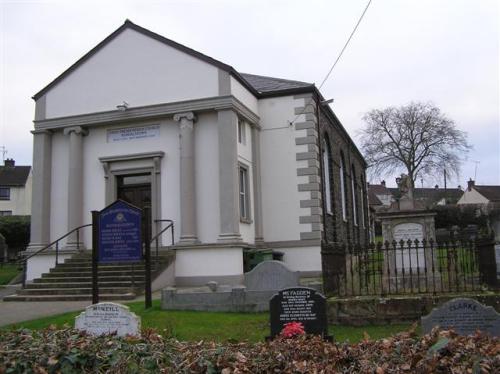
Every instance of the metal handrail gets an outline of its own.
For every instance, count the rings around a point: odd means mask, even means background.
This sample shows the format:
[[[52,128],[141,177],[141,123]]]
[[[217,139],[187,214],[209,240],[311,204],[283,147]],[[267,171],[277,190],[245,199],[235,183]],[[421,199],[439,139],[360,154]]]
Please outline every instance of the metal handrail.
[[[155,223],[164,222],[169,222],[169,224],[152,238],[150,242],[153,243],[153,241],[155,242],[156,254],[156,263],[158,263],[159,255],[159,237],[170,228],[171,228],[171,244],[173,247],[174,243],[174,221],[169,219],[158,219],[154,220]]]
[[[22,287],[25,288],[26,280],[27,265],[27,261],[33,257],[50,248],[55,244],[56,248],[56,255],[55,264],[58,265],[59,249],[59,243],[60,241],[76,231],[77,235],[77,250],[79,250],[80,246],[79,233],[80,229],[87,227],[92,226],[92,224],[86,224],[77,227],[73,229],[44,247],[40,249],[19,261],[17,262],[21,262],[23,266],[23,276]]]

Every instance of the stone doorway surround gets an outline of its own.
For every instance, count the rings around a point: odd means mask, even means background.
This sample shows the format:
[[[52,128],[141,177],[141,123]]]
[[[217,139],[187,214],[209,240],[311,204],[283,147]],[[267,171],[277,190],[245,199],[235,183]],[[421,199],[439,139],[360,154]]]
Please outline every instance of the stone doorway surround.
[[[158,232],[160,223],[153,221],[161,218],[161,161],[165,154],[163,151],[154,152],[140,153],[100,157],[99,160],[103,167],[105,175],[105,204],[108,205],[116,200],[118,190],[117,181],[118,177],[122,177],[128,175],[147,174],[151,176],[151,201],[152,237]]]

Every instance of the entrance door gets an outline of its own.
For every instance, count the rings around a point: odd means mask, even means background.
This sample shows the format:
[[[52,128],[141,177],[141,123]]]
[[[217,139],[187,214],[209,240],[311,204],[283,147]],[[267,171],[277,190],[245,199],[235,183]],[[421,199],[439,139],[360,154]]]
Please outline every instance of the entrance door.
[[[151,174],[138,174],[136,175],[126,175],[117,177],[117,198],[125,201],[143,210],[147,206],[151,208]],[[145,232],[145,220],[142,220],[142,233],[144,238]]]

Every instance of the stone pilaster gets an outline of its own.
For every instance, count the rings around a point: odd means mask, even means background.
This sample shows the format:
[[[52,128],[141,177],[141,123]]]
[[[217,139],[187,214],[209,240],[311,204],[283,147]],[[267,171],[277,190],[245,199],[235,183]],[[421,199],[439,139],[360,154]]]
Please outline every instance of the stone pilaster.
[[[255,239],[255,244],[262,244],[264,240],[263,237],[262,208],[261,176],[260,144],[260,130],[253,126],[251,132],[252,130],[252,145],[253,187],[254,195],[253,199],[254,203],[254,217]]]
[[[220,110],[218,113],[218,129],[219,151],[219,188],[220,210],[220,232],[218,241],[223,242],[229,242],[240,241],[241,237],[239,229],[240,220],[238,200],[239,189],[238,178],[237,128],[238,124],[237,114],[231,110]]]
[[[43,247],[50,243],[50,218],[51,196],[51,179],[52,157],[52,133],[47,130],[36,130],[32,132],[34,136],[33,157],[32,197],[31,230],[31,240],[27,251],[34,251]]]
[[[180,123],[180,216],[181,220],[180,229],[181,231],[179,244],[194,244],[198,242],[197,234],[196,215],[196,197],[194,149],[194,124],[196,117],[193,112],[187,112],[174,115],[174,120]]]
[[[87,131],[79,126],[64,128],[64,135],[69,136],[68,175],[68,203],[67,205],[68,211],[67,232],[82,225],[83,211],[82,212],[83,202],[83,136],[87,135]],[[76,231],[67,237],[67,247],[73,249],[78,246],[83,249],[82,243],[77,243],[77,238]]]

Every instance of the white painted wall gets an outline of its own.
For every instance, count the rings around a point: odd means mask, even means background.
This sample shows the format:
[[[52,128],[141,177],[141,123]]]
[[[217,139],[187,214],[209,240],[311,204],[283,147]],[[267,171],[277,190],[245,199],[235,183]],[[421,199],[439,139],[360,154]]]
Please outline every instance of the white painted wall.
[[[470,204],[488,204],[489,200],[482,195],[473,188],[471,190],[467,189],[465,191],[461,198],[458,200],[457,205]]]
[[[283,260],[291,270],[296,271],[309,271],[318,272],[322,270],[321,261],[321,250],[320,246],[316,246],[312,247],[302,247],[280,248],[275,250],[279,251],[284,252],[284,256]]]
[[[184,277],[188,276],[192,277],[242,275],[243,271],[242,248],[220,248],[216,249],[208,248],[201,248],[199,249],[180,249],[176,250],[175,273],[176,277]]]
[[[10,186],[10,200],[0,200],[0,211],[11,211],[13,215],[30,215],[31,213],[32,180],[32,173],[31,169],[27,178],[25,186]]]
[[[116,106],[126,100],[132,107],[218,96],[218,71],[216,67],[200,60],[131,29],[126,29],[94,55],[52,88],[46,94],[46,117],[50,118],[87,113],[116,110]]]
[[[121,156],[132,154],[163,151],[165,154],[161,161],[161,169],[160,173],[161,183],[161,208],[160,217],[164,219],[173,219],[178,226],[180,216],[179,193],[179,124],[171,119],[160,120],[91,128],[88,135],[84,137],[83,146],[84,179],[83,194],[83,213],[82,222],[90,224],[92,210],[102,210],[105,206],[105,179],[102,164],[99,160],[100,157]],[[107,130],[119,128],[151,125],[152,124],[160,124],[160,135],[154,138],[136,139],[125,141],[107,143]],[[133,160],[115,163],[112,168],[129,170],[149,166],[150,162],[142,160]],[[85,232],[85,245],[90,249],[91,237],[91,231]],[[176,234],[178,240],[179,229]]]
[[[195,165],[196,199],[198,238],[202,243],[215,243],[220,232],[219,181],[219,159],[218,132],[217,113],[209,113],[207,114],[199,115],[198,119],[194,126],[195,132]]]
[[[62,131],[52,134],[52,157],[51,180],[51,197],[50,226],[50,236],[51,242],[68,232],[67,224],[68,188],[68,170],[69,148],[68,136],[64,135]]]
[[[51,268],[55,267],[55,255],[50,254],[50,255],[45,254],[32,257],[28,260],[26,278],[27,281],[30,281],[36,278],[39,278],[43,273],[47,273]],[[70,258],[72,255],[61,253],[58,259],[59,263],[63,263],[65,259]]]
[[[275,98],[263,99],[259,101],[260,123],[262,127],[261,136],[261,166],[263,223],[264,241],[279,241],[300,240],[300,232],[310,231],[311,224],[299,224],[299,215],[310,215],[310,209],[300,208],[300,200],[309,198],[309,192],[298,192],[298,183],[306,183],[308,177],[297,177],[297,167],[307,167],[306,161],[296,161],[296,152],[307,151],[307,146],[295,146],[295,137],[306,136],[306,130],[297,131],[287,123],[295,118],[294,108],[304,104],[303,101],[295,100],[290,96]],[[296,122],[304,121],[300,115]]]
[[[232,76],[230,76],[231,94],[234,96],[246,106],[256,114],[258,115],[259,106],[257,98],[241,84]]]

